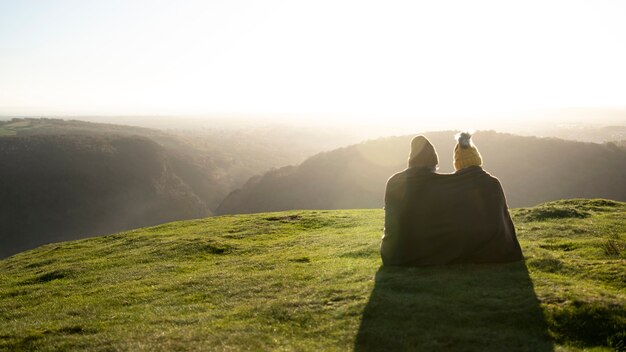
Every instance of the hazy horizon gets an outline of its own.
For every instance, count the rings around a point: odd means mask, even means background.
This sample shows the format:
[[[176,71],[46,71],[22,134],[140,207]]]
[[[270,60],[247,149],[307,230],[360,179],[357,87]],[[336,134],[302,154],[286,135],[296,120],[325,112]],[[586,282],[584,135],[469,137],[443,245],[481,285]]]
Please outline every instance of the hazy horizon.
[[[360,121],[358,114],[346,115],[267,114],[259,115],[250,114],[190,115],[16,115],[0,115],[0,121],[15,118],[45,118],[82,121],[132,126],[165,130],[191,131],[214,130],[241,130],[293,128],[309,130],[320,137],[324,135],[344,139],[346,144],[356,143],[362,140],[381,137],[438,131],[479,130],[490,130],[521,135],[533,135],[541,137],[556,137],[575,140],[596,142],[619,141],[626,139],[626,108],[572,108],[568,109],[541,109],[512,112],[489,116],[460,116],[454,119],[420,116],[402,119],[370,115]],[[605,127],[620,127],[609,134]],[[598,134],[596,130],[606,129]]]

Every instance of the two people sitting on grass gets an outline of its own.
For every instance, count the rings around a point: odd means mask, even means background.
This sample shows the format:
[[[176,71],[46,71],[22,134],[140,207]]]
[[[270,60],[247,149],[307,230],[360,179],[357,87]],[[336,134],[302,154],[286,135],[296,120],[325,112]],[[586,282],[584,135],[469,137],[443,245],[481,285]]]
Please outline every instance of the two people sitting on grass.
[[[498,180],[482,169],[482,158],[468,133],[462,133],[457,136],[457,144],[454,151],[454,165],[456,172],[452,174],[437,174],[436,169],[439,162],[437,153],[431,143],[423,136],[416,136],[411,142],[411,148],[407,169],[392,176],[387,182],[385,197],[385,227],[381,245],[381,254],[384,266],[417,266],[468,263],[493,263],[519,261],[523,258],[501,184]]]

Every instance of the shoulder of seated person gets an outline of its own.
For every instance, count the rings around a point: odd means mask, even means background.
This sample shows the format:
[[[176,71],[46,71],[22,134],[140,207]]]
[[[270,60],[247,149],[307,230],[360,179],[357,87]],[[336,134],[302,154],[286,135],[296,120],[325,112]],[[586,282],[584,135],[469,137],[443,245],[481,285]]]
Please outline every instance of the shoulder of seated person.
[[[482,167],[480,166],[469,166],[471,167],[464,168],[460,170],[458,170],[453,174],[465,174],[480,171],[484,171]]]
[[[392,175],[389,179],[389,181],[399,178],[403,177],[409,169],[405,169]]]

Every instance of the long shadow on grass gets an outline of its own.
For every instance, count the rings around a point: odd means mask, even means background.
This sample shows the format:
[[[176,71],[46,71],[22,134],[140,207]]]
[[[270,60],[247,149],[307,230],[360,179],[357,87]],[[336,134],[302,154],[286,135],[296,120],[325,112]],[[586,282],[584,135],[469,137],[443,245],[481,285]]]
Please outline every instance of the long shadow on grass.
[[[547,327],[525,265],[521,262],[501,265],[478,265],[414,268],[381,267],[377,272],[375,286],[364,312],[355,345],[355,351],[553,351],[553,345],[547,331]]]

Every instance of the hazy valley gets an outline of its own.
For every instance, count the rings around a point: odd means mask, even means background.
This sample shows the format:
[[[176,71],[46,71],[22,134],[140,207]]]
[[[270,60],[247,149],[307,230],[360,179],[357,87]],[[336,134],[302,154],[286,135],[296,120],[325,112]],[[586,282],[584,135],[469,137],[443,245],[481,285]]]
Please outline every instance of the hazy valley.
[[[253,178],[241,189],[233,192],[223,201],[217,210],[219,214],[302,209],[379,208],[383,206],[385,182],[393,173],[406,169],[409,143],[413,135],[390,137],[369,141],[313,156],[297,166],[284,167]],[[501,180],[510,206],[515,207],[536,205],[541,202],[566,198],[587,197],[602,197],[626,201],[626,189],[623,182],[626,178],[626,149],[613,144],[599,144],[568,141],[551,138],[524,137],[493,132],[477,132],[473,138],[483,157],[485,169]],[[423,133],[436,147],[439,157],[439,172],[448,173],[453,171],[452,160],[455,131]]]
[[[46,243],[75,239],[176,220],[196,218],[218,214],[245,213],[297,209],[382,208],[385,182],[389,176],[405,168],[409,141],[413,135],[381,138],[331,150],[351,140],[339,131],[322,131],[286,126],[250,126],[189,130],[164,130],[70,120],[40,119],[16,119],[0,123],[0,183],[1,209],[0,256],[5,256]],[[524,137],[492,132],[478,132],[474,139],[484,159],[484,168],[502,181],[511,207],[530,206],[546,201],[577,197],[601,197],[624,201],[626,197],[626,149],[617,143],[595,144],[547,138]],[[453,131],[425,133],[437,149],[440,160],[440,172],[452,172]]]
[[[16,119],[0,123],[0,258],[45,243],[74,239],[175,220],[210,216],[228,193],[244,184],[251,176],[264,172],[269,168],[298,163],[318,151],[336,147],[339,139],[332,133],[317,133],[297,128],[265,126],[247,126],[237,129],[160,130],[128,126],[55,119]]]

